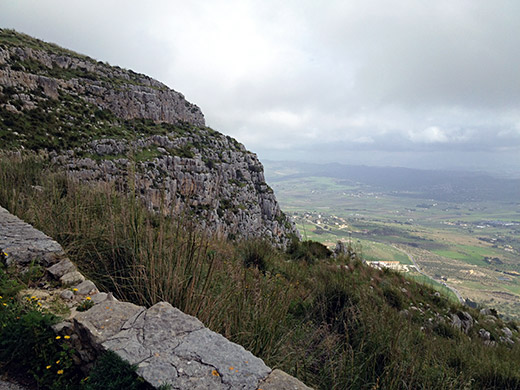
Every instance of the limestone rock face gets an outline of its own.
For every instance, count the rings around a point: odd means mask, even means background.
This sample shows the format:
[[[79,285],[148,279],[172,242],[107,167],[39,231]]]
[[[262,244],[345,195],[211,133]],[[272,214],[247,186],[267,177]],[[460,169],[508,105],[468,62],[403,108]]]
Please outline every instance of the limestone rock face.
[[[63,93],[73,93],[86,102],[111,111],[118,117],[124,119],[145,118],[160,122],[174,123],[178,121],[184,121],[199,126],[205,126],[204,117],[199,107],[185,100],[182,94],[149,77],[116,67],[71,53],[67,55],[21,46],[12,46],[8,47],[0,47],[0,65],[4,65],[0,71],[0,85],[10,87],[22,87],[30,93],[20,97],[27,109],[35,108],[37,101],[31,97],[32,91],[40,91],[46,98],[57,99]]]
[[[205,126],[204,117],[199,107],[187,101],[182,94],[149,77],[116,67],[9,30],[0,30],[0,141],[6,148],[19,149],[47,150],[53,162],[81,180],[89,182],[101,181],[114,183],[118,189],[127,190],[134,187],[150,209],[165,213],[175,213],[194,216],[202,228],[226,237],[266,238],[284,247],[292,234],[298,234],[294,226],[280,209],[272,190],[265,182],[262,165],[256,156],[235,140]]]

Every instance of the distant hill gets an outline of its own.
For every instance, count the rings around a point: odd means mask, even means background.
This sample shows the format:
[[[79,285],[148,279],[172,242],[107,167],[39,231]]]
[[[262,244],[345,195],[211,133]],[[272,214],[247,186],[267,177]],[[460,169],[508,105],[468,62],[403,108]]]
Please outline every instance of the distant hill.
[[[346,185],[357,184],[366,185],[377,191],[393,193],[393,195],[452,202],[475,201],[495,201],[520,202],[520,180],[499,178],[484,174],[460,171],[446,171],[424,170],[394,167],[380,167],[345,165],[336,163],[322,164],[317,164],[294,162],[285,162],[265,161],[264,163],[267,168],[267,180],[272,183],[293,178],[300,178],[312,176],[333,178],[343,180]]]

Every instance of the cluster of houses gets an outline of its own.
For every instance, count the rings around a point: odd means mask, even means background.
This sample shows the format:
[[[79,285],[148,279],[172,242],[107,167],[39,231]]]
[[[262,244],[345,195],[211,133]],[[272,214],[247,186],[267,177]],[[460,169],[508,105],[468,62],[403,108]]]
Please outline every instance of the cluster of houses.
[[[401,272],[408,272],[412,270],[418,271],[414,265],[402,264],[398,261],[366,261],[366,264],[377,269],[382,269],[386,268],[394,270]]]

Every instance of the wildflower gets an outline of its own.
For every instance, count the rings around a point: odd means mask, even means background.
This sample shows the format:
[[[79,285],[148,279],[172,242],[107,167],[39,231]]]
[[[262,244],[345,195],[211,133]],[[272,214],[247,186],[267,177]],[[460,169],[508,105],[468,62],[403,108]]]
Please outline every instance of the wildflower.
[[[73,292],[77,292],[78,290],[79,289],[75,288],[74,287]]]
[[[217,377],[220,376],[217,370],[213,370],[212,373],[212,375]]]
[[[65,334],[64,339],[70,339],[70,336],[66,335]]]
[[[47,370],[51,368],[51,365],[47,365],[46,368]]]
[[[7,306],[7,304],[5,303],[3,303],[3,306]]]
[[[56,336],[56,340],[62,339],[61,338],[61,336]],[[57,363],[58,365],[59,360]]]
[[[62,369],[58,370],[57,373],[58,375],[62,375],[64,372],[64,370]]]
[[[85,299],[88,301],[91,300],[91,297],[87,296]]]
[[[57,360],[56,363],[57,364],[59,364],[61,360]]]
[[[35,296],[31,296],[32,301],[33,300],[37,300],[38,298]]]
[[[1,299],[4,297],[0,296],[0,300]]]
[[[8,254],[5,252],[3,252],[3,255],[6,257],[8,257]]]

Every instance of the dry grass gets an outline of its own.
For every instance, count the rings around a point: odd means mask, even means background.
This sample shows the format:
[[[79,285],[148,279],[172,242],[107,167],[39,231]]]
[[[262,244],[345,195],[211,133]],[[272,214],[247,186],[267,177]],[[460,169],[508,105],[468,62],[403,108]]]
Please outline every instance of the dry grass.
[[[202,320],[207,326],[249,349],[273,367],[279,367],[314,387],[322,389],[459,389],[473,388],[511,389],[520,387],[520,350],[519,346],[490,348],[482,345],[475,327],[469,337],[448,325],[433,327],[427,319],[461,309],[444,299],[436,297],[433,290],[407,280],[395,272],[373,270],[356,261],[322,259],[314,262],[298,261],[262,242],[245,241],[237,245],[198,230],[189,215],[154,214],[145,209],[132,193],[120,194],[109,185],[84,186],[58,173],[44,169],[44,161],[33,157],[2,156],[0,160],[0,204],[58,240],[78,266],[103,288],[115,291],[119,298],[146,305],[165,300]],[[429,308],[406,317],[399,311],[413,306]],[[498,338],[500,324],[492,330]],[[306,250],[302,245],[294,253]]]

